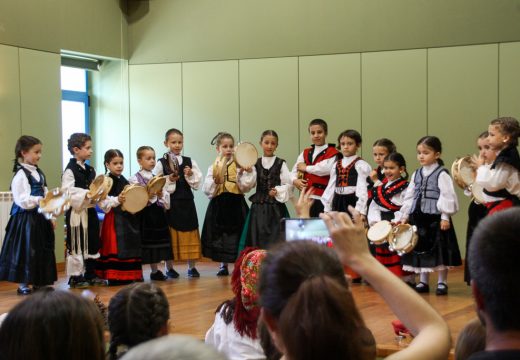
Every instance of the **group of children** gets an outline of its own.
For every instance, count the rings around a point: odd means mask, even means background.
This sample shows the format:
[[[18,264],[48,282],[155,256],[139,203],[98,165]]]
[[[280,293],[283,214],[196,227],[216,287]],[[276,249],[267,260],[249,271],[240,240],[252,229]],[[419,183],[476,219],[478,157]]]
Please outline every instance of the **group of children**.
[[[354,130],[346,130],[339,135],[337,145],[326,143],[328,128],[325,120],[313,119],[308,128],[312,144],[301,153],[290,172],[284,160],[275,155],[279,135],[273,130],[264,131],[259,139],[263,153],[254,166],[243,168],[234,160],[235,141],[230,133],[220,132],[212,141],[219,155],[209,167],[205,179],[195,160],[182,155],[183,133],[176,129],[167,130],[164,143],[169,151],[157,161],[153,147],[143,146],[136,151],[140,170],[128,180],[123,176],[124,156],[118,149],[110,149],[105,154],[104,165],[113,185],[106,199],[96,204],[89,194],[89,186],[95,177],[95,170],[85,162],[92,156],[92,140],[87,134],[74,133],[67,143],[73,157],[62,175],[62,189],[70,192],[71,209],[66,212],[68,261],[79,257],[83,264],[82,270],[70,273],[69,286],[78,287],[104,282],[119,284],[142,280],[142,264],[150,264],[152,281],[180,277],[173,267],[173,260],[188,261],[188,277],[199,277],[195,262],[201,254],[221,264],[217,276],[229,275],[227,264],[235,261],[240,249],[250,246],[266,249],[280,240],[280,220],[289,215],[285,203],[291,198],[293,186],[300,190],[311,189],[314,200],[310,213],[314,217],[325,211],[358,212],[369,226],[385,219],[393,223],[409,223],[416,226],[419,240],[414,250],[401,257],[389,249],[387,244],[373,246],[373,253],[378,260],[420,292],[429,292],[429,273],[438,272],[437,295],[448,294],[447,273],[449,268],[462,263],[451,218],[459,209],[452,180],[441,159],[442,145],[436,136],[425,136],[417,142],[417,158],[421,167],[408,178],[405,160],[391,140],[385,138],[377,140],[372,147],[376,170],[357,155],[362,142],[361,134]],[[56,280],[53,223],[37,212],[39,201],[46,192],[44,175],[38,167],[42,144],[34,137],[22,135],[16,146],[15,174],[12,184],[14,203],[0,258],[0,279],[19,283],[18,294],[29,294],[36,287],[51,284]],[[492,121],[487,132],[479,137],[480,156],[474,162],[477,183],[485,187],[485,205],[471,203],[467,237],[483,216],[517,204],[520,193],[520,158],[516,149],[520,128],[515,118],[499,118]],[[146,185],[155,175],[165,175],[167,180],[162,193],[151,198],[144,210],[134,215],[121,209],[126,200],[123,190],[127,184]],[[193,193],[202,185],[203,191],[210,199],[200,237]],[[252,205],[249,211],[244,195],[256,186],[256,192],[250,198]],[[96,205],[106,214],[100,231]],[[166,275],[158,268],[163,260],[166,264]],[[420,282],[415,284],[415,274],[420,274]]]

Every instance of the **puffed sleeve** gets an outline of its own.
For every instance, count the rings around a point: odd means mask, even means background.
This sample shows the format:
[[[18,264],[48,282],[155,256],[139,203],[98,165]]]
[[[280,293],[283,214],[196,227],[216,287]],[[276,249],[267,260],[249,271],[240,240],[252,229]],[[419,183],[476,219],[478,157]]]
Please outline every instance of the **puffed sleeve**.
[[[437,202],[437,207],[441,214],[441,220],[449,220],[450,216],[455,214],[459,208],[458,201],[453,184],[452,180],[448,173],[444,171],[442,171],[438,179],[438,184],[440,191],[440,196]]]
[[[403,204],[400,211],[402,215],[401,220],[403,221],[407,221],[413,204],[414,192],[415,185],[414,184],[414,180],[416,172],[414,172],[411,177],[407,188],[404,192],[403,200]]]
[[[119,201],[117,196],[107,196],[107,197],[99,202],[98,201],[98,206],[103,212],[108,213],[111,209],[116,207],[120,205]]]
[[[217,184],[215,184],[213,176],[213,165],[210,165],[208,168],[207,174],[205,178],[204,177],[204,182],[202,188],[202,190],[210,199],[213,198],[213,195],[215,192]]]
[[[163,205],[165,210],[166,210],[170,209],[171,205],[171,198],[170,194],[167,190],[163,188],[162,193],[161,199],[160,200]]]
[[[325,176],[329,175],[330,171],[334,169],[334,165],[336,161],[336,157],[332,157],[321,161],[314,165],[308,165],[306,168],[306,172],[314,175],[321,176]]]
[[[203,175],[197,163],[192,159],[192,175],[188,177],[186,177],[186,180],[190,187],[195,190],[199,190],[201,182]]]
[[[74,187],[75,181],[74,175],[71,169],[66,169],[62,176],[62,191],[69,191],[71,202],[71,206],[74,210],[78,211],[89,206],[89,201],[86,197],[89,190],[81,188]]]
[[[376,204],[375,201],[371,201],[369,207],[368,206],[367,219],[368,225],[371,226],[376,223],[380,221],[381,221],[381,211],[379,205]]]
[[[286,162],[284,161],[282,165],[280,175],[281,185],[275,186],[276,192],[275,199],[279,202],[284,203],[288,201],[291,197],[293,188],[291,178]]]
[[[137,184],[138,182],[137,176],[136,175],[132,175],[132,176],[128,178],[129,185],[130,184]]]
[[[406,190],[397,194],[392,197],[392,202],[397,205],[401,205],[403,204],[406,193]],[[394,213],[394,217],[393,222],[398,223],[396,222],[400,222],[403,216],[402,210],[402,206],[401,209],[395,212]]]
[[[302,151],[297,158],[296,162],[293,167],[290,174],[291,183],[298,179],[298,175],[297,164],[300,163],[304,162],[303,153]]]
[[[334,195],[335,191],[336,175],[336,170],[337,169],[333,168],[330,172],[330,178],[327,186],[320,199],[324,206],[324,212],[330,212],[332,209],[332,202]]]
[[[246,193],[256,186],[256,178],[257,180],[256,168],[254,167],[250,168],[253,170],[250,172],[248,172],[237,167],[237,185],[240,190],[242,193]]]
[[[31,196],[31,187],[27,178],[23,170],[19,170],[13,178],[11,185],[11,190],[13,195],[13,199],[16,204],[22,208],[27,210],[35,208],[39,205],[39,201],[43,198],[40,196]]]
[[[169,193],[173,193],[175,190],[176,186],[176,182],[174,182],[170,181],[169,176],[166,176],[166,183],[164,187]],[[157,161],[156,165],[153,170],[153,173],[157,176],[165,175],[164,174],[164,170],[161,161]]]
[[[355,193],[358,199],[356,203],[355,209],[362,214],[365,215],[367,214],[368,189],[367,178],[370,175],[371,169],[370,165],[366,162],[362,160],[356,162],[355,167],[358,174]]]
[[[505,189],[512,194],[516,195],[520,194],[520,189],[518,171],[512,166],[505,163],[501,163],[493,169],[488,166],[480,166],[477,170],[476,182],[487,190],[490,191],[497,191]]]

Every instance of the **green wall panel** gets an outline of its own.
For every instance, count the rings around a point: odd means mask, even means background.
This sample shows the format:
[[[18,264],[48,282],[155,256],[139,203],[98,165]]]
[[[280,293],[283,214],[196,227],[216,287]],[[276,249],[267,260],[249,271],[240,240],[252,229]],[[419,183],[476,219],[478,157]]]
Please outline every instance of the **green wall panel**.
[[[278,132],[279,138],[279,144],[276,154],[287,161],[289,167],[293,165],[298,149],[298,140],[296,134],[298,126],[298,70],[297,58],[283,58],[277,59],[245,60],[240,62],[240,140],[253,142],[262,156],[262,150],[258,143],[262,132],[270,128]]]
[[[17,139],[21,134],[20,109],[19,67],[18,52],[18,48],[14,47],[0,45],[0,163],[2,167],[2,171],[0,171],[0,191],[8,191],[11,183],[12,175],[11,169],[14,156],[14,150]]]
[[[428,50],[428,133],[439,137],[443,144],[443,158],[447,167],[451,166],[452,161],[458,156],[476,152],[476,138],[482,131],[487,130],[487,125],[498,113],[498,44],[486,45],[432,49]],[[458,188],[460,211],[454,218],[460,247],[464,254],[465,235],[467,220],[467,210],[469,201]]]
[[[237,140],[239,133],[239,101],[238,78],[238,61],[220,61],[222,62],[184,63],[182,68],[183,80],[183,128],[185,145],[184,153],[197,161],[205,177],[209,165],[213,163],[217,155],[215,146],[210,145],[211,139],[220,131],[230,132]],[[202,226],[207,206],[209,201],[202,191],[195,191],[195,198],[200,226]]]
[[[520,42],[512,43],[499,44],[499,112],[500,116],[513,116],[520,120]]]
[[[372,157],[372,145],[375,140],[384,137],[391,139],[396,145],[399,152],[404,155],[410,170],[415,168],[417,163],[415,157],[415,145],[418,139],[426,134],[427,99],[426,95],[427,87],[426,82],[427,76],[426,49],[402,51],[369,53],[362,54],[362,119],[363,157],[375,167]]]
[[[182,83],[181,64],[161,64],[157,65],[144,65],[130,66],[129,76],[130,82],[130,130],[131,144],[129,157],[132,165],[131,174],[139,170],[135,154],[138,147],[145,145],[151,146],[155,149],[157,159],[161,157],[166,150],[164,143],[164,133],[171,128],[182,129]]]
[[[350,128],[361,131],[361,85],[360,54],[341,54],[339,55],[311,56],[299,58],[299,132],[300,142],[299,147],[300,151],[310,144],[308,129],[309,122],[315,118],[321,118],[327,121],[329,128],[327,142],[336,144],[338,133]]]
[[[61,138],[61,101],[60,78],[60,55],[25,49],[20,49],[19,54],[20,82],[21,108],[21,127],[22,133],[38,137],[43,142],[43,156],[39,164],[46,175],[49,189],[60,186],[62,169],[61,158],[62,143]],[[63,261],[64,250],[63,235],[63,218],[60,217],[56,231],[56,260],[59,262]]]

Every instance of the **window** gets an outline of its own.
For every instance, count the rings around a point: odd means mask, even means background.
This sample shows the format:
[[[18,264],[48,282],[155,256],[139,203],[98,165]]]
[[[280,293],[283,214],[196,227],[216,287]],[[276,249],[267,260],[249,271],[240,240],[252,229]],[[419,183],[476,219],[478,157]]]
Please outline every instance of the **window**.
[[[83,69],[61,66],[61,73],[62,107],[62,141],[63,145],[62,154],[63,168],[67,165],[71,156],[67,146],[67,141],[71,134],[77,132],[89,133],[89,104],[87,71]]]

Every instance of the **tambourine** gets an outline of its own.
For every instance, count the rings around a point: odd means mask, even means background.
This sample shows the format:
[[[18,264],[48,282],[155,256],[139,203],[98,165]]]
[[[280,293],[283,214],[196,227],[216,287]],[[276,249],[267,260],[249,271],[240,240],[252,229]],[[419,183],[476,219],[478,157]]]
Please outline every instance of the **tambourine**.
[[[236,148],[234,153],[234,157],[237,164],[242,168],[249,168],[255,165],[257,161],[258,157],[258,153],[255,146],[251,143],[247,142],[241,142]]]
[[[120,208],[124,211],[134,214],[140,211],[146,207],[148,203],[149,199],[148,191],[144,186],[137,184],[130,185],[126,185],[121,193],[125,198],[125,200]]]
[[[384,220],[376,223],[370,227],[367,233],[367,237],[373,244],[378,245],[383,244],[387,242],[392,232],[392,224],[388,221]]]
[[[471,166],[471,158],[469,155],[461,158],[456,159],[453,163],[451,168],[451,172],[455,183],[462,189],[464,189],[468,187],[474,183],[476,175],[475,170]]]
[[[480,204],[484,204],[486,201],[485,202],[484,188],[480,185],[475,182],[469,186],[469,190],[470,190],[475,201]]]
[[[89,186],[89,190],[87,194],[87,198],[89,198],[92,203],[96,203],[106,198],[113,185],[113,181],[110,177],[103,175],[98,175]]]
[[[397,224],[394,228],[390,235],[389,242],[389,250],[397,252],[398,255],[403,255],[410,252],[414,249],[417,244],[418,238],[417,230],[416,226],[408,224]]]
[[[46,196],[40,200],[39,205],[38,212],[44,215],[48,220],[55,219],[66,211],[70,208],[70,195],[68,191],[63,192],[60,188],[56,188],[51,191],[47,192]]]
[[[166,177],[164,176],[154,176],[147,184],[146,186],[149,198],[151,198],[155,196],[161,196],[162,194],[162,190],[166,183]]]
[[[227,167],[233,160],[233,158],[228,158],[224,156],[218,156],[215,161],[215,164],[213,168],[213,175],[214,181],[216,184],[220,184],[224,183]]]

